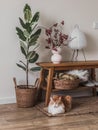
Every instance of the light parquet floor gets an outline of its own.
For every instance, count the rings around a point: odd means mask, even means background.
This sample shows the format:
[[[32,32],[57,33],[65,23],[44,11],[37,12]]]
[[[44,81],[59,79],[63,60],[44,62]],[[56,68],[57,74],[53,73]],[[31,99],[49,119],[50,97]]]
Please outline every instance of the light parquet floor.
[[[6,105],[0,105],[0,130],[98,130],[98,113],[96,114],[89,114],[81,115],[57,117],[48,117],[41,112],[37,110],[36,109],[35,107],[31,108],[17,108],[16,104],[8,104]]]

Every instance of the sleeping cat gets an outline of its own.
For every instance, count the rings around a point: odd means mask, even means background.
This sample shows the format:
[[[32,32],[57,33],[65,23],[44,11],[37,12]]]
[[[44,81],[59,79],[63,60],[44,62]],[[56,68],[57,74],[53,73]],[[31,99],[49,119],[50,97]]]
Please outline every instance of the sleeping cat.
[[[53,95],[54,96],[50,97],[50,101],[48,107],[48,112],[52,114],[53,115],[63,113],[65,112],[65,107],[63,102],[62,101],[62,97],[61,96]]]
[[[50,101],[48,107],[48,112],[52,114],[53,115],[57,114],[64,113],[70,110],[72,106],[72,97],[70,96],[62,96],[54,95],[50,97]]]

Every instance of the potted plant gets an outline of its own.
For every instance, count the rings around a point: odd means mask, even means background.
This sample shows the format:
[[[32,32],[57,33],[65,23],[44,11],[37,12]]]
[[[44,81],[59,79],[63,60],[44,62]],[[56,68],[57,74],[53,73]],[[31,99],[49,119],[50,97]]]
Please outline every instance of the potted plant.
[[[60,55],[61,51],[61,47],[67,45],[66,40],[67,42],[68,37],[69,36],[64,33],[63,32],[64,21],[61,21],[60,24],[58,23],[53,24],[51,27],[47,28],[45,28],[46,40],[45,38],[47,45],[45,46],[46,48],[51,50],[53,54],[51,58],[51,61],[54,63],[60,63],[61,59],[62,61],[62,56]]]
[[[18,68],[19,67],[25,72],[26,76],[26,85],[17,85],[16,80],[16,78],[14,78],[15,87],[16,93],[16,98],[18,107],[30,107],[34,105],[36,89],[34,86],[35,85],[29,85],[28,81],[29,77],[27,76],[29,76],[29,72],[32,71],[37,71],[41,68],[37,67],[31,67],[31,64],[36,62],[38,60],[39,56],[39,55],[36,50],[39,46],[38,42],[37,41],[41,33],[41,29],[39,27],[38,29],[39,12],[36,12],[33,16],[32,14],[31,7],[27,4],[25,4],[23,11],[24,15],[24,19],[20,18],[19,19],[21,27],[20,29],[20,27],[16,27],[16,31],[18,36],[20,40],[20,47],[21,51],[25,58],[25,61],[21,60],[17,64]]]

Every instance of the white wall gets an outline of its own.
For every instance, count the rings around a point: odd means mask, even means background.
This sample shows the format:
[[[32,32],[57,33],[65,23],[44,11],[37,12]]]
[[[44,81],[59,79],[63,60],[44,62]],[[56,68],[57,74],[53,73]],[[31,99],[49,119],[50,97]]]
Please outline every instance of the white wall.
[[[87,38],[88,44],[88,46],[85,51],[86,53],[86,58],[89,60],[98,60],[98,30],[94,30],[92,27],[93,21],[97,21],[98,23],[98,0],[0,0],[0,104],[7,103],[15,102],[15,97],[14,84],[12,78],[15,76],[18,82],[20,80],[24,81],[25,77],[24,72],[17,67],[16,64],[22,56],[20,52],[19,44],[19,40],[16,34],[15,27],[19,25],[19,22],[18,17],[22,17],[23,16],[23,12],[22,11],[25,4],[26,3],[27,3],[32,6],[31,7],[33,12],[40,11],[40,24],[43,25],[48,26],[52,24],[53,23],[63,20],[65,21],[65,30],[68,34],[72,29],[75,24],[79,24],[80,27],[83,32],[85,32]],[[44,40],[42,37],[39,42],[43,45],[40,48],[40,57],[39,61],[50,61],[50,56],[47,58],[48,55],[50,55],[50,52],[44,49]],[[64,54],[64,60],[70,59],[69,58],[70,54],[69,50],[65,48]],[[33,77],[34,79],[39,75],[36,73],[34,78],[31,74],[30,77],[30,82],[34,83],[33,82]]]

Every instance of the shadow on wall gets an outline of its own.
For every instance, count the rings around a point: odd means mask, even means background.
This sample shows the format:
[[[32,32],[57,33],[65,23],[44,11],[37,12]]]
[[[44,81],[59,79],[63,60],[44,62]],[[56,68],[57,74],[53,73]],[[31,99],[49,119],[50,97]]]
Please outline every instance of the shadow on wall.
[[[95,51],[98,50],[97,48],[95,38],[94,40],[93,36],[86,34],[87,42],[87,47],[85,48],[86,50],[86,52],[89,56],[89,54],[97,52]]]
[[[70,61],[71,59],[71,54],[72,50],[68,47],[66,45],[63,49],[62,47],[62,53],[63,61]]]
[[[51,61],[50,57],[51,59],[51,54],[52,54],[50,50],[45,48],[46,42],[45,44],[45,39],[40,39],[40,43],[39,52],[39,58],[38,62],[50,62]],[[42,35],[42,37],[43,37],[43,36]]]

